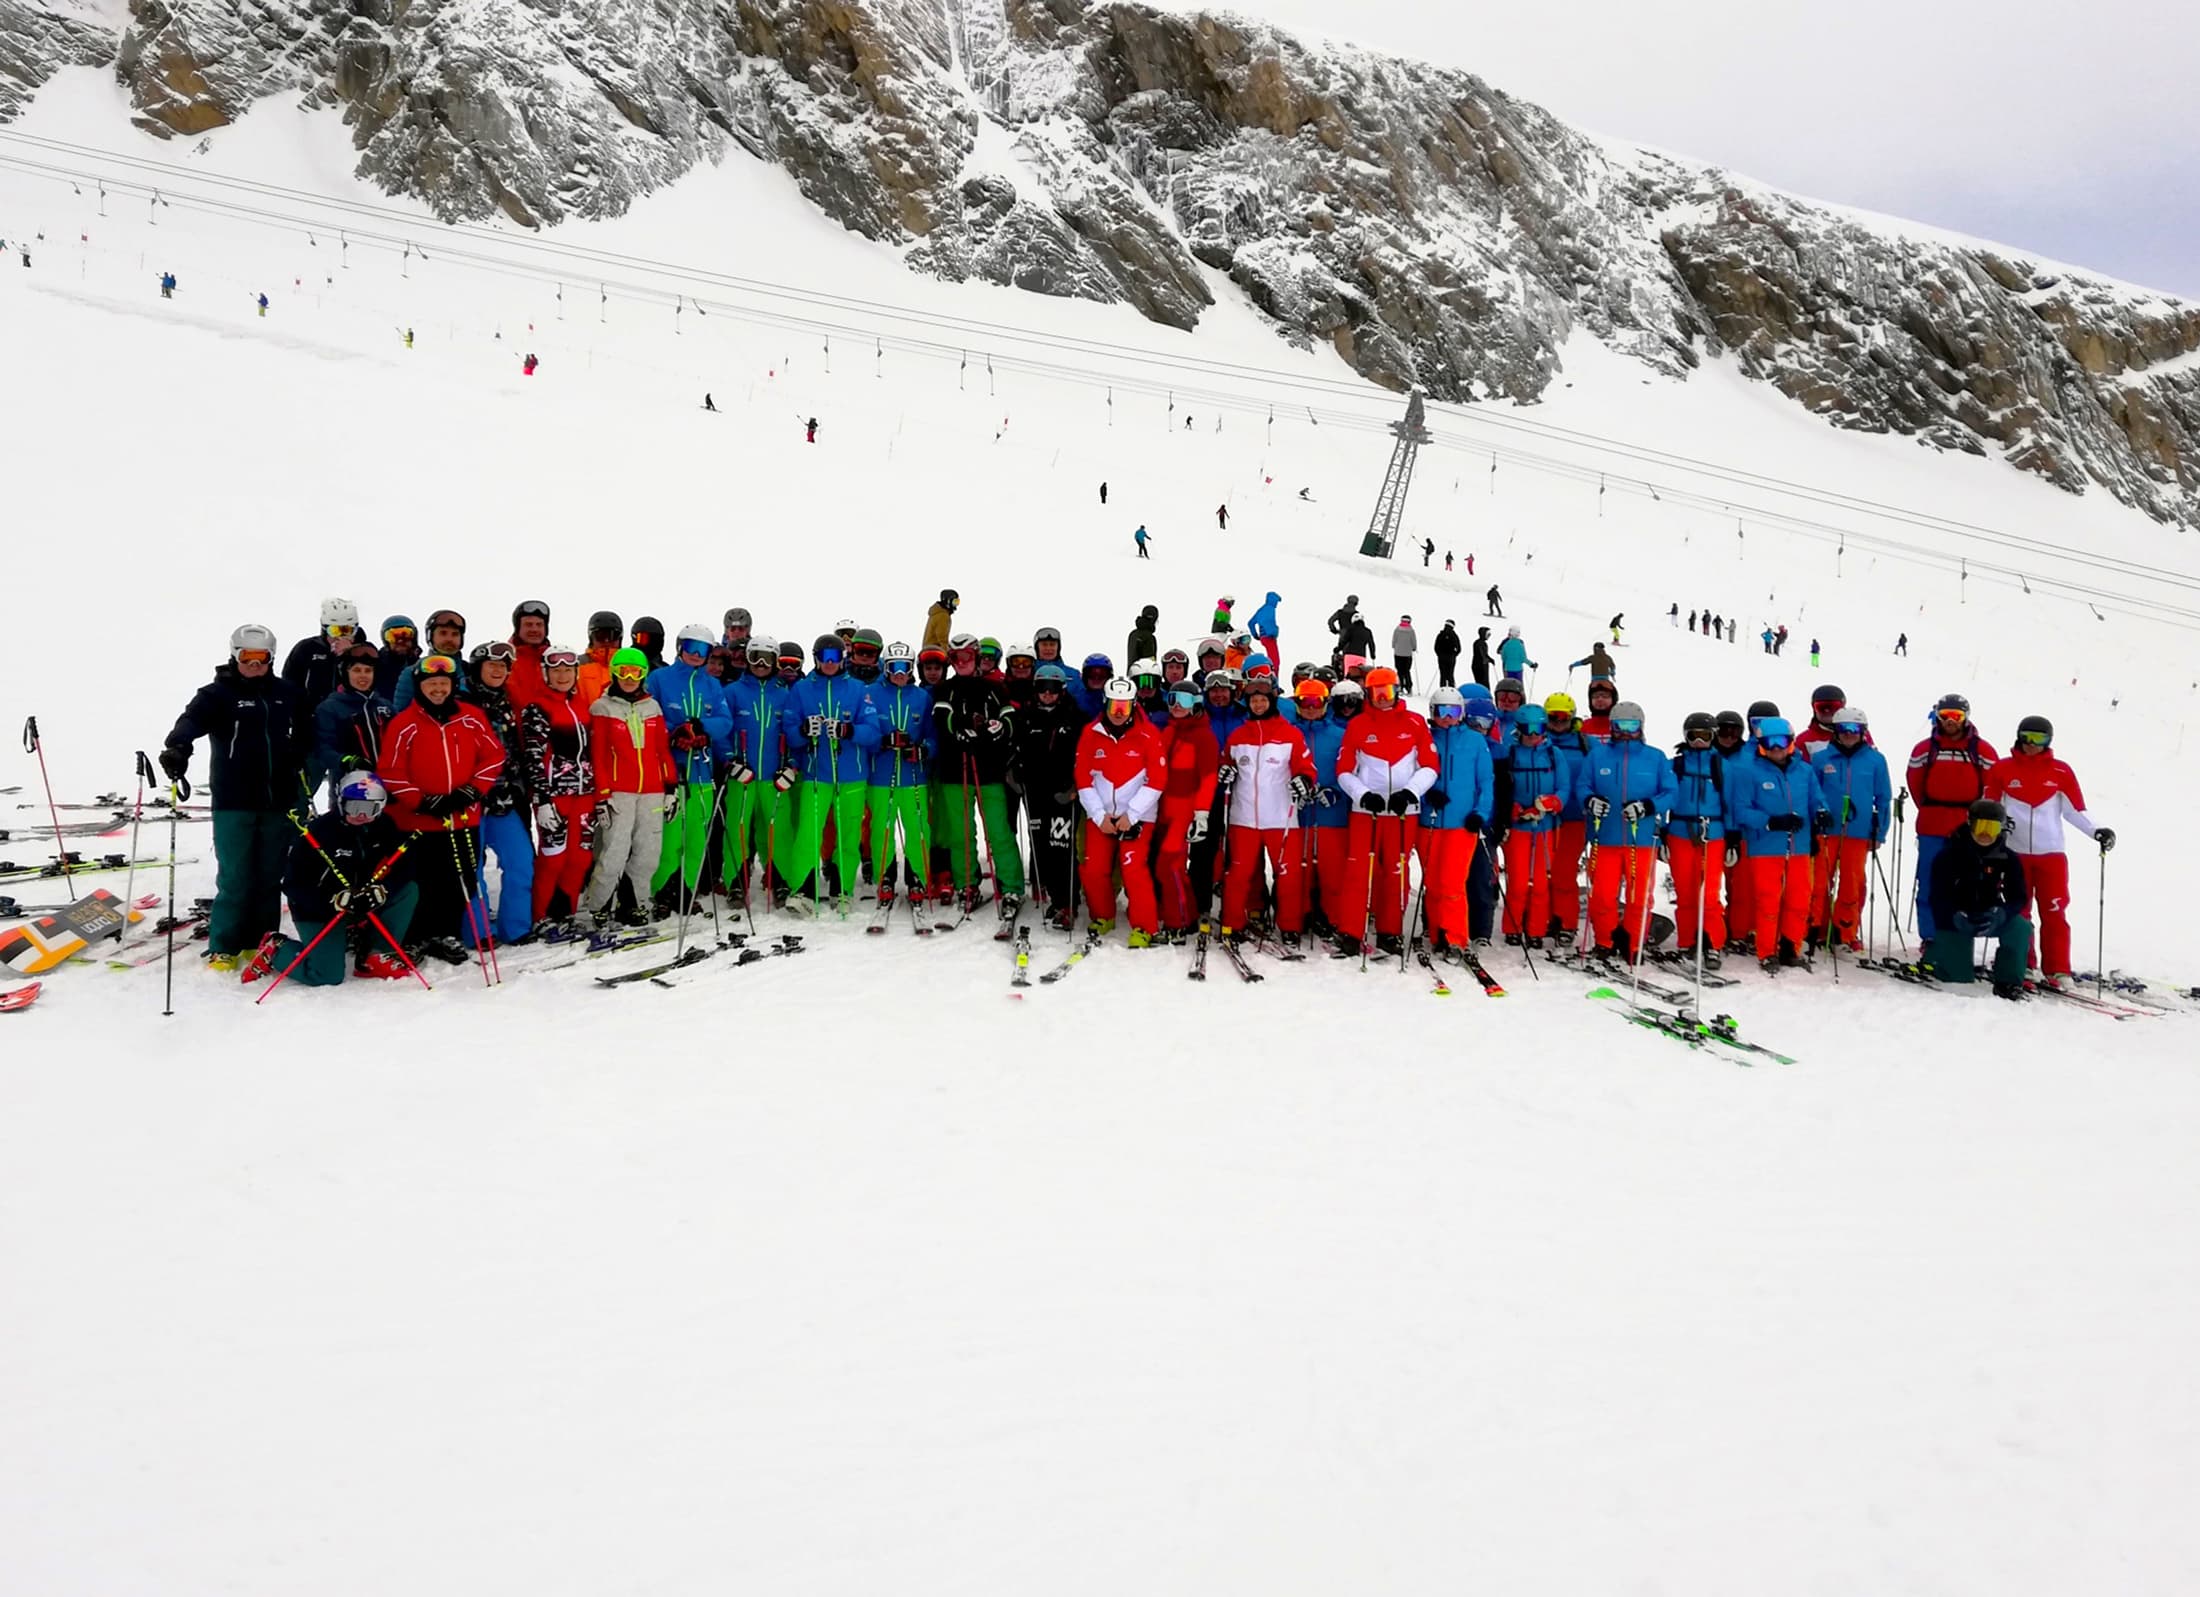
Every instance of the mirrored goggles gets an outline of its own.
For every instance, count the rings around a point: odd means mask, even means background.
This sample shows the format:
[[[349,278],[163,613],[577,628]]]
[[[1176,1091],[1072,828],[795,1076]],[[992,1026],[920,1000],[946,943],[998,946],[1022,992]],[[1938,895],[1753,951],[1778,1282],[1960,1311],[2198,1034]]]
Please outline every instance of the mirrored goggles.
[[[1968,711],[1950,707],[1936,710],[1934,719],[1944,728],[1959,729],[1968,722]]]
[[[384,642],[399,646],[409,646],[417,640],[417,630],[413,628],[395,628],[383,633]]]
[[[1861,737],[1865,731],[1864,725],[1860,722],[1848,719],[1840,719],[1832,723],[1833,729],[1837,735]]]
[[[340,798],[338,808],[345,819],[352,821],[363,821],[372,820],[383,812],[385,800],[375,797],[351,796]]]
[[[646,667],[621,666],[613,669],[612,674],[615,678],[623,682],[639,682],[646,674]]]
[[[1496,717],[1484,711],[1479,711],[1465,715],[1466,723],[1476,729],[1485,733],[1489,732],[1496,724]]]
[[[2017,733],[2016,742],[2021,746],[2032,749],[2046,749],[2050,743],[2050,734],[2033,730]]]
[[[816,663],[820,665],[827,664],[840,664],[843,659],[844,650],[836,647],[824,647],[817,650],[815,655]]]
[[[1792,740],[1790,734],[1780,733],[1760,734],[1758,741],[1762,747],[1772,750],[1782,750],[1789,747]]]
[[[425,657],[418,665],[418,672],[424,676],[452,676],[458,672],[458,662],[450,656],[437,654]]]
[[[2004,828],[2003,821],[1988,819],[1979,819],[1970,822],[1970,829],[1975,840],[1983,844],[1989,844],[1998,838]]]
[[[579,659],[574,651],[563,649],[546,651],[543,661],[546,670],[563,667],[568,668],[578,667]]]
[[[1168,695],[1170,706],[1189,711],[1199,704],[1199,695],[1196,690],[1186,687],[1178,687],[1172,689]]]
[[[1613,718],[1611,725],[1614,732],[1624,736],[1638,737],[1642,734],[1644,724],[1641,719],[1633,717]]]
[[[347,638],[356,632],[357,628],[351,624],[339,623],[330,623],[324,626],[324,635],[331,640]]]

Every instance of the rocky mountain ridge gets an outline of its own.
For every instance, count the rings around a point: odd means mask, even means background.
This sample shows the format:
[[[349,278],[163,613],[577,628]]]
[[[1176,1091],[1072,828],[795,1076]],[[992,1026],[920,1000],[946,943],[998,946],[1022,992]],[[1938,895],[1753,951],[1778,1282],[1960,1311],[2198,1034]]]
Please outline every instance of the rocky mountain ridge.
[[[613,214],[732,145],[783,169],[817,208],[931,274],[1113,303],[1174,327],[1196,327],[1222,274],[1296,343],[1323,342],[1369,380],[1453,400],[1535,400],[1560,370],[1558,349],[1578,327],[1665,373],[1725,355],[1833,424],[2006,459],[2073,492],[2095,485],[2159,519],[2200,526],[2200,308],[1982,246],[1906,235],[1681,160],[1603,145],[1464,72],[1296,39],[1225,15],[1175,16],[1122,0],[576,0],[132,0],[120,25],[63,0],[0,0],[0,122],[12,118],[60,66],[111,63],[147,132],[199,135],[282,93],[343,116],[360,153],[359,176],[459,221],[500,213],[528,227]]]

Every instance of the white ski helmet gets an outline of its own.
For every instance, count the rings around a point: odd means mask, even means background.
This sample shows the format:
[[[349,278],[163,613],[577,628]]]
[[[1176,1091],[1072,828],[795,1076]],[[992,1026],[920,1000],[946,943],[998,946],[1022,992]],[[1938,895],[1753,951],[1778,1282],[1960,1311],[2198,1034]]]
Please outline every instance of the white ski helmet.
[[[252,649],[265,651],[272,658],[276,645],[276,637],[269,628],[256,624],[248,623],[239,626],[232,632],[229,642],[232,661],[236,661],[244,650]]]
[[[357,607],[353,601],[338,597],[330,597],[323,600],[320,607],[320,624],[325,629],[332,626],[342,626],[356,630],[359,624]]]
[[[1160,676],[1160,667],[1158,661],[1151,657],[1141,657],[1130,664],[1129,674],[1132,679],[1142,676]]]
[[[747,643],[746,656],[751,661],[762,659],[776,663],[778,656],[777,640],[767,635],[752,635]]]
[[[1432,716],[1441,710],[1456,709],[1464,715],[1465,704],[1462,694],[1454,687],[1439,687],[1431,693],[1429,700],[1430,710]]]
[[[881,653],[882,668],[889,673],[897,669],[913,673],[916,661],[915,651],[906,642],[896,641],[887,645]]]
[[[1109,701],[1136,702],[1136,688],[1132,681],[1123,677],[1113,677],[1107,682],[1104,692],[1105,699]]]
[[[1517,625],[1513,625],[1508,628],[1507,635],[1508,639],[1519,639],[1521,636],[1521,628]]]
[[[1219,656],[1226,656],[1227,650],[1223,640],[1217,636],[1209,636],[1201,640],[1195,653],[1199,659],[1211,653]]]
[[[682,627],[677,635],[675,654],[684,652],[690,644],[697,645],[706,656],[719,643],[719,635],[701,623],[692,623]]]
[[[1004,656],[1004,662],[1022,658],[1036,661],[1035,647],[1029,642],[1020,642],[1009,645]]]

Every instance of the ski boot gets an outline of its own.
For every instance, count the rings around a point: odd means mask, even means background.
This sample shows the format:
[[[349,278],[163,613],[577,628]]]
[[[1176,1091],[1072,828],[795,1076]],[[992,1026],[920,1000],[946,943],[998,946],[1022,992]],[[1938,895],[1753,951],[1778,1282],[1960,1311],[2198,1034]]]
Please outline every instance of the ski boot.
[[[279,941],[278,934],[271,932],[263,935],[255,952],[243,966],[240,973],[241,982],[248,984],[259,979],[273,968],[276,949]]]
[[[394,980],[404,980],[411,974],[406,966],[390,952],[385,950],[367,954],[355,964],[354,975],[363,978]]]
[[[1134,950],[1149,948],[1155,945],[1156,939],[1142,930],[1132,926],[1127,935],[1127,946]]]
[[[1094,919],[1088,922],[1088,936],[1095,939],[1103,938],[1112,933],[1115,923],[1113,917],[1098,919]]]
[[[241,961],[240,955],[233,953],[210,953],[205,957],[209,970],[223,974],[231,974],[238,971]]]

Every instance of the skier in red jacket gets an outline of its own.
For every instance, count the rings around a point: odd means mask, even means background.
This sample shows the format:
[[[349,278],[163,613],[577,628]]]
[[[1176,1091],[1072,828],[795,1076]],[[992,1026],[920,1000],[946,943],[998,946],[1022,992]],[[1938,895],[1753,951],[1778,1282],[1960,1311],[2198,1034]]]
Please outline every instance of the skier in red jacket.
[[[1163,732],[1138,710],[1135,685],[1121,676],[1107,682],[1102,716],[1086,727],[1078,746],[1075,787],[1086,816],[1082,884],[1087,901],[1090,936],[1101,937],[1113,929],[1116,900],[1114,877],[1120,871],[1131,927],[1128,940],[1132,948],[1150,947],[1158,931],[1153,875],[1148,865],[1145,830],[1159,812],[1168,779]]]
[[[1401,934],[1407,906],[1406,861],[1414,855],[1420,800],[1439,776],[1434,748],[1426,721],[1401,703],[1395,670],[1379,667],[1369,671],[1363,684],[1368,708],[1346,729],[1338,760],[1338,787],[1356,808],[1350,819],[1347,864],[1354,896],[1346,911],[1355,924],[1338,926],[1342,944],[1356,949],[1365,939],[1367,915],[1372,906],[1379,945],[1384,952],[1402,953]]]
[[[389,723],[377,772],[389,795],[388,814],[400,830],[416,833],[442,831],[446,839],[419,839],[411,849],[420,896],[411,931],[424,953],[462,964],[466,956],[456,937],[480,867],[478,835],[482,800],[502,773],[508,754],[500,737],[479,710],[461,700],[456,693],[458,663],[448,655],[433,654],[414,665],[414,700]],[[486,915],[470,932],[477,939],[487,931]]]
[[[2023,910],[2028,914],[2035,896],[2039,902],[2040,940],[2034,951],[2033,965],[2044,970],[2046,983],[2056,985],[2071,973],[2071,932],[2068,919],[2069,865],[2065,849],[2065,823],[2093,839],[2103,855],[2115,846],[2114,829],[2099,826],[2086,811],[2083,794],[2072,768],[2052,752],[2053,726],[2045,716],[2029,716],[2020,721],[2012,754],[1994,764],[1985,775],[1985,796],[2001,802],[2007,815],[2004,837],[2021,862],[2025,892]]]
[[[1299,729],[1277,714],[1276,685],[1271,675],[1249,678],[1243,694],[1247,719],[1233,732],[1223,750],[1218,785],[1227,800],[1225,848],[1228,860],[1223,893],[1223,936],[1233,938],[1244,923],[1249,893],[1260,873],[1264,853],[1274,871],[1277,927],[1285,946],[1295,946],[1300,938],[1305,912],[1303,860],[1296,836],[1300,807],[1313,801],[1316,768]]]
[[[1167,774],[1165,792],[1158,814],[1157,835],[1153,856],[1165,941],[1186,931],[1206,906],[1196,903],[1188,860],[1192,843],[1204,840],[1211,818],[1220,752],[1200,702],[1200,690],[1188,681],[1173,685],[1168,692],[1169,720],[1164,731]]]
[[[1970,718],[1970,702],[1962,694],[1948,693],[1933,707],[1934,731],[1911,751],[1906,784],[1917,809],[1916,918],[1921,944],[1929,944],[1936,931],[1929,890],[1933,862],[1949,836],[1965,825],[1969,805],[1985,795],[1985,776],[2000,756],[1980,736]]]

